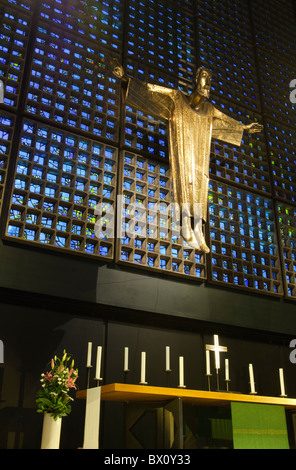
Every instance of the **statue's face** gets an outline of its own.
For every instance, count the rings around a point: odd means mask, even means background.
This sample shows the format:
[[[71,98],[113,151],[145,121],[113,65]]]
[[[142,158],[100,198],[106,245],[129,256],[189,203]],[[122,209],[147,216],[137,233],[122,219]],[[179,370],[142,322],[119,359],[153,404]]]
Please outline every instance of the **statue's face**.
[[[203,69],[199,72],[199,76],[197,79],[196,85],[198,94],[203,97],[207,99],[209,98],[211,86],[211,77],[207,70]]]

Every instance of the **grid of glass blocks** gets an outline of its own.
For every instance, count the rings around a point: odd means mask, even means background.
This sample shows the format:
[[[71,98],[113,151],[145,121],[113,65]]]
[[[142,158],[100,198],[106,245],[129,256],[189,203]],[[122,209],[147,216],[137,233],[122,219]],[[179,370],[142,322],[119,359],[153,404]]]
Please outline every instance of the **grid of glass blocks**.
[[[128,5],[127,56],[132,59],[175,75],[177,77],[191,81],[195,65],[194,31],[194,27],[192,15],[188,12],[178,10],[175,5],[167,0],[129,0]]]
[[[71,0],[66,2],[63,0],[42,0],[40,8],[40,15],[42,19],[48,21],[64,28],[87,39],[91,39],[104,46],[111,47],[116,50],[120,50],[122,42],[122,27],[123,23],[122,16],[123,2],[120,0]]]
[[[34,0],[0,0],[0,3],[5,5],[9,4],[10,6],[19,8],[23,15],[23,12],[32,12],[34,7]]]
[[[26,104],[26,110],[34,115],[90,133],[100,138],[106,138],[114,141],[118,141],[118,125],[120,85],[104,63],[105,55],[95,44],[82,40],[50,25],[39,24],[34,50]]]
[[[168,158],[167,125],[166,121],[162,121],[153,115],[149,115],[127,104],[125,105],[125,122],[124,131],[121,144],[129,147],[138,152],[140,151],[147,154],[147,156],[154,157]],[[172,78],[160,72],[156,72],[148,68],[129,61],[127,65],[127,74],[132,77],[143,82],[148,82],[157,84],[165,87],[179,89],[187,93],[189,87],[188,83]]]
[[[283,203],[277,203],[277,215],[279,223],[281,242],[281,246],[283,257],[285,283],[288,297],[296,299],[296,207],[291,206]]]
[[[251,290],[272,295],[282,295],[283,291],[280,265],[272,200],[257,194],[238,189],[212,180],[209,185],[209,227],[211,243],[211,277],[209,281],[217,284]]]
[[[258,67],[261,78],[261,86],[263,101],[263,111],[271,117],[283,121],[283,123],[296,127],[296,105],[291,102],[290,97],[291,90],[289,86],[291,80],[296,79],[296,68],[295,64],[292,66],[281,61],[278,57],[274,57],[262,50],[258,49],[257,53],[258,57]]]
[[[4,104],[12,108],[16,108],[18,104],[26,54],[26,50],[28,39],[31,19],[29,14],[20,14],[18,10],[0,4],[0,14],[1,18],[0,31],[0,78],[3,82],[5,87]]]
[[[109,218],[115,205],[116,191],[117,149],[113,147],[39,123],[26,119],[23,122],[14,181],[14,188],[11,196],[10,211],[6,235],[27,242],[60,249],[108,258],[112,259],[114,241],[106,228],[110,222]]]
[[[259,88],[258,88],[253,45],[225,31],[220,30],[214,26],[201,20],[198,20],[200,59],[201,65],[209,68],[213,74],[212,87],[212,92],[237,102],[239,104],[250,107],[260,113],[258,105],[259,101]]]
[[[286,199],[287,201],[296,202],[296,141],[295,130],[287,128],[275,122],[268,120],[266,126],[270,149],[269,151],[272,169],[273,183],[275,195],[278,197]]]
[[[246,130],[243,135],[241,146],[238,147],[218,141],[212,140],[212,146],[210,160],[210,169],[211,175],[228,180],[230,184],[232,182],[238,183],[265,193],[271,193],[268,158],[264,133],[249,134]],[[210,100],[220,111],[242,123],[247,124],[254,122],[258,122],[262,124],[262,118],[253,112],[248,110],[233,103],[228,102],[220,97],[213,96]]]
[[[295,50],[296,28],[295,21],[290,19],[294,17],[293,7],[291,2],[285,2],[284,5],[277,2],[270,2],[267,0],[259,1],[253,1],[252,3],[253,19],[256,42],[259,47],[267,50],[271,54],[280,57],[294,65],[295,61]]]
[[[174,209],[168,165],[154,160],[148,159],[134,153],[123,152],[122,169],[120,169],[122,194],[122,201],[118,204],[120,219],[119,228],[121,232],[116,234],[120,242],[117,246],[117,262],[137,266],[156,271],[183,276],[199,280],[204,280],[206,275],[205,262],[205,255],[193,249],[181,238],[178,214]]]
[[[206,22],[210,22],[219,27],[238,36],[242,39],[249,41],[252,41],[252,34],[248,12],[248,0],[206,0],[201,2],[196,2],[196,8],[198,17]]]
[[[10,157],[12,140],[15,118],[12,114],[0,110],[0,212],[1,210],[2,202],[5,184],[9,158]]]
[[[168,158],[167,126],[165,121],[159,121],[156,117],[148,115],[139,110],[137,110],[130,106],[126,105],[125,110],[125,124],[124,145],[131,147],[137,151],[142,151],[153,156],[159,156],[164,158]]]
[[[172,3],[176,5],[175,8],[177,9],[184,8],[190,11],[191,12],[193,12],[193,0],[171,0]]]

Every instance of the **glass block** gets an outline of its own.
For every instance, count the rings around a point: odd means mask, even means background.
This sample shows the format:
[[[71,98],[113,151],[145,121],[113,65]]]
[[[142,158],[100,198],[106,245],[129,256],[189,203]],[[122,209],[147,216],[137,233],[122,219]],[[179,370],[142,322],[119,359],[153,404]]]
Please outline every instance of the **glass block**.
[[[60,0],[46,0],[41,2],[40,13],[40,18],[49,23],[53,23],[78,36],[85,40],[92,40],[100,43],[104,46],[110,47],[116,50],[120,50],[122,46],[123,10],[123,3],[119,0],[104,0],[104,2],[97,0],[72,0],[69,2],[64,2]]]
[[[111,72],[107,70],[104,63],[105,55],[96,44],[90,43],[61,30],[57,29],[50,25],[40,23],[37,29],[37,34],[34,46],[32,64],[26,103],[26,111],[39,117],[65,125],[93,135],[99,138],[104,138],[116,142],[118,138],[118,129],[120,85]],[[55,156],[55,146],[53,142],[51,151]]]
[[[8,168],[8,164],[11,152],[11,147],[13,135],[13,130],[15,122],[15,116],[0,109],[0,211],[1,213],[2,201],[6,180],[7,172]],[[17,198],[21,195],[17,194],[15,198]]]
[[[276,197],[283,198],[288,201],[296,202],[296,160],[295,151],[296,139],[294,130],[284,126],[272,120],[268,120],[266,124],[270,148],[269,152],[272,170],[272,174],[274,190]]]
[[[27,51],[28,39],[31,21],[31,15],[16,10],[7,5],[4,6],[0,4],[0,14],[1,18],[0,31],[0,78],[3,82],[5,91],[4,96],[4,104],[8,106],[12,109],[16,109],[19,102],[20,89],[23,77],[24,68]]]
[[[205,254],[196,252],[182,238],[177,215],[173,204],[171,186],[169,174],[169,166],[165,163],[146,158],[135,153],[125,151],[121,157],[120,186],[119,195],[122,191],[122,196],[118,203],[118,222],[119,230],[117,234],[118,246],[116,259],[118,263],[130,264],[161,272],[187,277],[198,280],[204,280],[206,275],[206,261]],[[141,191],[136,190],[140,184]]]
[[[124,133],[122,141],[123,145],[130,147],[135,151],[143,153],[151,157],[155,157],[168,158],[167,123],[154,116],[146,114],[132,107],[127,103],[125,107],[125,120]],[[155,71],[146,66],[137,64],[129,60],[127,64],[127,74],[131,77],[144,82],[157,84],[168,88],[179,89],[187,94],[191,88],[191,84],[171,77],[167,74],[160,71]]]
[[[279,223],[280,241],[280,245],[283,258],[283,262],[285,293],[288,298],[292,299],[296,299],[296,207],[285,203],[278,202],[276,206],[278,222]]]
[[[33,11],[34,5],[34,1],[32,0],[7,0],[1,3],[5,3],[8,4],[12,7],[15,7],[19,9],[22,13],[23,14],[24,12],[29,13],[30,13]]]
[[[290,94],[291,90],[289,87],[290,81],[296,77],[296,70],[295,63],[290,64],[281,58],[272,56],[268,51],[258,49],[258,71],[260,75],[263,105],[263,110],[270,118],[282,121],[285,125],[296,126],[296,105],[290,102]]]
[[[294,56],[295,52],[295,46],[296,26],[295,21],[291,20],[295,14],[293,10],[292,2],[285,2],[283,6],[277,2],[271,2],[264,0],[254,4],[252,1],[252,15],[254,23],[254,27],[256,42],[259,47],[264,49],[270,54],[286,61],[293,65],[295,64]]]
[[[243,40],[252,41],[252,32],[250,24],[250,19],[248,13],[248,0],[204,0],[206,1],[196,3],[196,9],[199,20],[203,20],[221,28],[226,31],[234,34]]]
[[[280,264],[280,258],[272,200],[261,195],[216,182],[211,180],[209,191],[210,227],[211,251],[212,255],[211,272],[211,282],[223,285],[232,286],[272,295],[283,295],[283,287]]]
[[[211,175],[228,180],[229,183],[236,183],[266,193],[271,194],[271,188],[267,150],[264,132],[261,133],[249,134],[245,131],[243,135],[241,146],[237,147],[220,141],[212,141],[210,160],[210,171]],[[248,124],[255,122],[263,123],[262,117],[242,107],[224,100],[219,97],[213,96],[211,100],[215,107],[227,115],[244,124]]]
[[[213,75],[212,84],[212,93],[222,96],[239,104],[260,112],[259,87],[257,81],[255,58],[252,47],[246,42],[225,31],[221,31],[211,24],[198,19],[199,42],[200,54],[200,64],[210,69]]]
[[[167,0],[154,1],[148,0],[144,0],[139,3],[137,0],[129,0],[128,5],[127,56],[136,61],[159,69],[183,79],[191,81],[195,65],[194,36],[194,26],[192,14],[188,11],[179,11],[172,3]]]
[[[24,242],[29,241],[36,244],[40,243],[71,252],[75,252],[113,259],[114,236],[109,228],[115,222],[112,216],[114,212],[116,191],[117,154],[117,148],[59,129],[24,118],[22,129],[10,208],[10,219],[8,223],[7,236],[17,237]],[[108,168],[107,179],[103,185],[99,183],[95,197],[90,190],[93,172],[96,171],[99,180],[104,181],[106,163]],[[59,164],[52,170],[52,153],[59,155]],[[42,149],[42,164],[35,163],[40,160],[35,158]],[[70,184],[68,184],[68,172],[70,168],[71,174]],[[24,148],[28,151],[24,159]],[[83,187],[79,186],[83,181]],[[26,171],[22,170],[25,165]],[[103,244],[103,249],[99,248]]]

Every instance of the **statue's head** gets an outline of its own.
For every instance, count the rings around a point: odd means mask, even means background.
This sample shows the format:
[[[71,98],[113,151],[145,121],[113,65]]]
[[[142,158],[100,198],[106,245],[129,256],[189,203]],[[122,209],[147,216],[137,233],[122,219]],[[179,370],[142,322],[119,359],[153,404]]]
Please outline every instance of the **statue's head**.
[[[196,72],[194,84],[197,91],[199,95],[207,99],[209,98],[211,86],[212,74],[209,69],[208,69],[204,67],[199,67]]]

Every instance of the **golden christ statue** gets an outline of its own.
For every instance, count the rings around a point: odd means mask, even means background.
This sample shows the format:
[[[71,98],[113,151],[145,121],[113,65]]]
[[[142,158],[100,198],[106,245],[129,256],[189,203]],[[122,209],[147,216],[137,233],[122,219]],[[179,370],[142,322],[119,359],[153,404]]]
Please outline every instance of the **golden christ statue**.
[[[177,89],[168,88],[140,81],[126,76],[123,68],[116,59],[109,60],[109,65],[114,75],[123,81],[126,91],[126,99],[128,103],[145,113],[151,114],[169,122],[169,153],[174,202],[182,209],[182,235],[184,239],[191,247],[206,252],[210,252],[203,235],[201,219],[206,223],[207,217],[209,170],[211,138],[214,138],[240,147],[244,129],[250,133],[261,132],[264,127],[257,123],[245,125],[229,117],[217,109],[208,101],[211,85],[212,75],[208,69],[201,67],[197,70],[194,81],[193,91],[189,96]],[[196,218],[196,208],[198,213]]]

